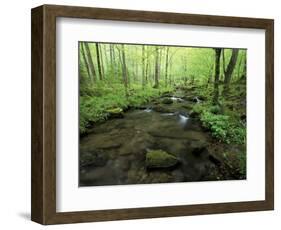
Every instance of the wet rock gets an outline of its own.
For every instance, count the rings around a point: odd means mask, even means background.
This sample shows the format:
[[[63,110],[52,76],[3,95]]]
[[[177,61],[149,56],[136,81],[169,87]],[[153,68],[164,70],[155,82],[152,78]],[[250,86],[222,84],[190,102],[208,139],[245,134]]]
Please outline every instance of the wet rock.
[[[149,107],[145,105],[141,105],[139,106],[135,106],[134,109],[143,110],[148,109],[146,108],[150,108]]]
[[[172,175],[170,175],[167,173],[159,172],[155,172],[151,177],[150,179],[151,183],[165,183],[172,182],[173,180],[173,179]]]
[[[193,97],[191,101],[195,103],[200,103],[201,101],[201,99],[197,96],[195,97]]]
[[[80,165],[83,166],[90,166],[101,167],[105,165],[108,159],[108,157],[103,153],[99,151],[97,152],[87,152],[81,153],[80,158]]]
[[[199,116],[200,114],[197,112],[193,110],[189,113],[189,115],[191,118],[195,118]]]
[[[183,99],[187,101],[192,101],[194,97],[195,96],[184,96]]]
[[[214,163],[214,164],[219,166],[221,163],[220,159],[216,156],[214,154],[210,154],[209,156],[209,160]]]
[[[170,98],[164,98],[164,100],[163,98],[161,102],[164,104],[172,104],[173,102],[174,101]]]
[[[193,105],[189,104],[184,104],[181,106],[185,109],[190,110],[193,108]]]
[[[146,163],[146,168],[168,168],[176,165],[179,161],[176,157],[162,150],[151,150],[146,153],[146,158],[145,165]]]
[[[162,113],[171,113],[174,112],[170,109],[160,105],[155,105],[153,108],[154,111]]]
[[[208,152],[207,148],[208,144],[207,142],[202,141],[198,140],[200,141],[192,141],[190,144],[190,146],[192,150],[192,154],[196,155],[197,156],[201,155],[204,152]]]
[[[166,92],[162,94],[162,97],[172,97],[172,94],[170,92]]]
[[[198,95],[197,98],[202,101],[205,101],[207,98],[206,97],[202,95]]]
[[[195,140],[193,141],[199,140],[206,141],[207,136],[206,135],[206,134],[200,131],[196,131],[190,130],[186,131],[182,130],[179,130],[173,127],[166,127],[164,128],[159,128],[158,130],[154,130],[148,131],[149,135],[159,138],[165,138],[183,140]]]
[[[124,117],[124,113],[122,108],[116,107],[118,108],[114,108],[106,110],[107,114],[108,113],[110,118],[122,118]]]

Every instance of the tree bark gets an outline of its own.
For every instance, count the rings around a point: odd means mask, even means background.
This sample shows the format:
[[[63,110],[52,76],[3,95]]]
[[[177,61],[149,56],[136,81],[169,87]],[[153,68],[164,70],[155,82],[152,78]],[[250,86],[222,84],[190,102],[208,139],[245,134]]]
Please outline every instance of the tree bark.
[[[155,55],[156,53],[155,60],[155,81],[154,88],[158,88],[159,86],[159,67],[160,69],[159,62],[159,50],[156,46],[155,51]]]
[[[146,83],[145,80],[145,47],[146,46],[142,45],[142,86],[144,90],[144,88]]]
[[[96,80],[96,73],[92,58],[89,46],[87,42],[85,43],[84,44],[87,56],[88,62],[90,68],[89,68],[91,73],[93,82],[97,81]]]
[[[165,87],[167,87],[168,81],[168,72],[169,58],[169,47],[167,47],[166,52],[166,56],[165,71]]]
[[[87,58],[86,57],[85,51],[83,45],[83,44],[81,41],[80,45],[82,57],[85,64],[86,70],[87,70],[88,78],[91,79],[91,74],[90,69]]]
[[[99,47],[98,43],[96,43],[96,47],[97,59],[98,68],[99,76],[100,80],[103,80],[102,69],[101,70],[102,66],[101,68],[100,54]]]
[[[228,93],[229,87],[229,86],[234,69],[236,64],[239,51],[239,49],[232,49],[232,54],[230,60],[230,61],[225,72],[224,87],[224,95]]]
[[[220,60],[221,52],[221,48],[215,48],[215,74],[214,89],[214,93],[213,102],[214,104],[218,104],[219,100],[219,84],[220,68]]]
[[[222,49],[222,53],[223,65],[223,72],[225,78],[226,69],[225,62],[225,49]]]
[[[125,49],[123,43],[121,46],[121,52],[122,58],[121,56],[122,62],[122,71],[124,85],[126,98],[127,96],[128,98],[128,74],[126,64]]]
[[[99,51],[100,55],[101,69],[101,70],[103,78],[104,80],[105,76],[104,64],[104,60],[103,53],[102,45],[103,44],[99,45],[99,47],[100,53]]]

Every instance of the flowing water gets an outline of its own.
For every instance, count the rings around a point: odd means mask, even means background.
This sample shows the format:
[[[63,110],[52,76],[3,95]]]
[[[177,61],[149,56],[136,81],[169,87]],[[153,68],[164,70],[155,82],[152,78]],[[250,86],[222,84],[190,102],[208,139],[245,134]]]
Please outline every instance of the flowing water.
[[[181,98],[172,96],[173,103],[168,105],[160,105],[170,110],[167,112],[157,112],[153,109],[153,105],[147,105],[147,108],[139,110],[137,109],[126,112],[124,118],[118,119],[112,119],[100,124],[96,124],[92,131],[86,136],[80,139],[80,161],[86,154],[95,154],[97,161],[93,164],[80,164],[80,186],[106,185],[129,184],[152,183],[182,182],[187,181],[198,181],[224,179],[221,174],[218,161],[210,154],[207,148],[201,148],[201,145],[208,145],[212,140],[210,136],[201,126],[199,121],[193,118],[189,117],[189,111],[182,106],[192,102],[185,101]],[[158,150],[160,149],[179,158],[180,163],[171,168],[155,169],[147,169],[145,163],[146,153],[150,150]],[[200,153],[195,153],[197,148],[201,149]]]

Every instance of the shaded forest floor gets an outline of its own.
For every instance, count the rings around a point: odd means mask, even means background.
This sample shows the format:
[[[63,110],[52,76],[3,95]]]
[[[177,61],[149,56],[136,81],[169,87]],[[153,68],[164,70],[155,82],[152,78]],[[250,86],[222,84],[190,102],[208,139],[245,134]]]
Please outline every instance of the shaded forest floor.
[[[144,91],[140,89],[131,92],[130,100],[125,100],[117,95],[113,98],[111,91],[100,92],[95,95],[87,95],[86,90],[81,98],[88,101],[82,104],[89,107],[80,108],[80,115],[84,121],[80,122],[81,135],[80,140],[80,186],[123,184],[156,183],[195,181],[204,181],[246,179],[246,83],[241,81],[233,84],[228,94],[220,98],[220,105],[212,105],[212,89],[205,86],[178,87],[157,91],[153,89]]]

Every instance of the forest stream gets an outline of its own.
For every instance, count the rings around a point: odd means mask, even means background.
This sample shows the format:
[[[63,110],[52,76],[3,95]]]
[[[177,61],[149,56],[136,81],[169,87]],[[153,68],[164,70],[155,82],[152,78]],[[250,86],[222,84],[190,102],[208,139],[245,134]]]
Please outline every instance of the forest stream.
[[[239,146],[226,145],[218,142],[211,137],[210,133],[203,128],[200,121],[191,112],[193,105],[202,101],[196,97],[187,97],[182,91],[178,90],[171,94],[163,95],[138,108],[130,109],[123,114],[121,118],[114,118],[110,119],[105,122],[95,124],[94,128],[86,135],[80,138],[80,186],[106,185],[129,184],[156,183],[178,182],[201,181],[219,180],[240,179],[233,167],[228,165],[222,160],[224,151],[229,148],[233,152],[239,152]],[[148,165],[147,160],[147,154],[151,151],[159,151],[172,157],[174,161],[169,165],[152,165]]]

